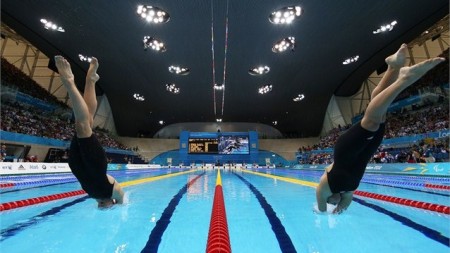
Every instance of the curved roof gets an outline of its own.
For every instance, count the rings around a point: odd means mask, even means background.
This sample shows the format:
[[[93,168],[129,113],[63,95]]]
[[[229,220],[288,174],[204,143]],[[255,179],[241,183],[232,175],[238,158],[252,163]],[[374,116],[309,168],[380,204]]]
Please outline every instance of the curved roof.
[[[118,134],[122,136],[137,136],[137,132],[153,135],[165,126],[158,123],[163,120],[165,125],[183,122],[215,122],[218,117],[224,122],[254,122],[271,125],[276,120],[275,128],[285,134],[293,134],[304,137],[319,136],[327,107],[332,96],[349,96],[358,91],[363,81],[374,71],[383,67],[385,57],[397,50],[401,43],[411,41],[433,24],[448,14],[449,4],[447,0],[436,0],[431,3],[423,0],[343,1],[273,1],[269,0],[249,1],[234,0],[222,1],[182,1],[178,0],[146,1],[146,4],[156,6],[170,13],[170,21],[160,24],[149,24],[137,14],[137,7],[143,1],[110,1],[106,0],[86,1],[60,0],[33,1],[28,0],[3,0],[1,7],[2,21],[51,58],[60,53],[70,60],[81,90],[88,63],[80,61],[78,55],[95,56],[100,60],[98,93],[106,95],[110,104]],[[269,16],[273,11],[296,4],[302,8],[303,14],[288,26],[276,25],[268,21]],[[155,52],[143,48],[143,36],[154,36],[165,43],[167,52]],[[276,41],[290,36],[295,37],[296,47],[283,53],[273,53],[272,48]],[[41,18],[51,20],[64,28],[65,32],[54,32],[44,29]],[[190,68],[190,74],[177,76],[167,70],[170,65],[180,65]],[[249,75],[248,70],[259,65],[270,66],[270,71],[264,76]],[[374,34],[373,31],[394,20],[398,23],[391,32]],[[166,83],[174,83],[181,90],[177,95],[167,91]],[[263,95],[258,93],[258,88],[268,84],[273,85],[272,91]],[[344,65],[343,61],[352,56],[360,56],[355,63]],[[225,72],[225,90],[213,90],[214,79],[218,85],[223,84]],[[145,101],[137,101],[132,97],[136,93],[145,97]],[[305,98],[297,103],[292,100],[299,94],[304,94]]]

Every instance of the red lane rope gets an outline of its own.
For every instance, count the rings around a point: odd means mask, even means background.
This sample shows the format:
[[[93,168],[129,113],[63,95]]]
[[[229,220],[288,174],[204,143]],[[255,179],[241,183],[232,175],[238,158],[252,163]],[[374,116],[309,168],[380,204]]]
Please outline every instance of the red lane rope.
[[[441,189],[446,190],[450,190],[450,185],[439,185],[426,183],[425,185],[424,183],[424,187],[428,188]]]
[[[446,214],[450,214],[450,206],[448,206],[419,201],[408,199],[390,196],[379,194],[361,191],[355,191],[354,194],[357,195],[361,196],[380,200],[394,203],[407,206],[433,211]]]
[[[78,190],[74,191],[68,192],[63,193],[50,195],[39,197],[22,200],[15,201],[3,203],[0,203],[0,212],[2,211],[9,210],[26,206],[38,204],[42,203],[56,200],[75,196],[85,194],[87,193],[83,190]],[[192,170],[189,171],[181,172],[155,177],[146,178],[142,179],[134,180],[122,183],[120,184],[125,187],[135,184],[157,180],[156,178],[165,178],[169,176],[173,176],[174,175],[188,173]]]
[[[225,206],[223,197],[222,186],[217,185],[215,189],[215,193],[214,198],[211,219],[210,224],[207,244],[206,251],[208,253],[230,253],[231,249],[227,223]]]
[[[8,188],[13,187],[16,185],[13,183],[2,183],[1,185],[0,183],[0,188]]]
[[[33,205],[46,202],[52,201],[60,199],[67,198],[79,195],[85,194],[85,190],[76,190],[78,191],[74,191],[57,194],[50,195],[39,197],[22,200],[15,201],[3,203],[0,204],[0,212],[2,211],[14,209],[26,206]]]
[[[208,238],[206,250],[207,253],[231,253],[231,248],[230,244],[228,228],[227,224],[226,211],[225,207],[220,174],[220,171],[218,171],[216,184],[214,197],[211,217]]]

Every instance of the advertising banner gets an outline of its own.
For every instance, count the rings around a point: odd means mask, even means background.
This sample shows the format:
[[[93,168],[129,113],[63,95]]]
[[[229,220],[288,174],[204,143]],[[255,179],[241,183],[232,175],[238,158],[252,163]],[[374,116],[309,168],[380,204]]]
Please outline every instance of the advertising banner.
[[[157,164],[127,164],[126,167],[126,169],[132,169],[130,170],[137,169],[160,169],[161,167],[161,165]]]
[[[0,175],[28,174],[54,173],[71,172],[71,171],[67,163],[41,163],[19,162],[0,162]]]
[[[66,163],[44,163],[22,162],[0,162],[0,175],[7,175],[30,174],[35,174],[56,173],[71,173],[70,166]],[[108,164],[107,171],[116,170],[121,170],[128,169],[122,164]],[[147,165],[143,165],[148,169],[150,167]],[[134,166],[139,166],[138,164]]]
[[[447,163],[388,163],[372,164],[368,164],[366,168],[366,173],[396,174],[412,175],[435,176],[450,176],[450,163],[446,162]],[[298,165],[294,166],[295,169],[314,170],[324,170],[328,165],[320,164],[322,165]]]

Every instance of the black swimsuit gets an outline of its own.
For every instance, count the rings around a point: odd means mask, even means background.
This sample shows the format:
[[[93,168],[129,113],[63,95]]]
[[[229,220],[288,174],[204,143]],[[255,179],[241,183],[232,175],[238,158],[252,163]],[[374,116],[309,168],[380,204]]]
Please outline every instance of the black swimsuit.
[[[330,188],[333,193],[338,193],[348,191],[354,191],[359,185],[360,181],[364,175],[365,169],[369,161],[381,143],[382,142],[385,129],[385,123],[381,124],[378,130],[374,132],[362,128],[361,123],[359,122],[354,125],[338,138],[334,150],[334,163],[331,171],[327,173],[327,177]]]
[[[98,199],[111,198],[114,184],[110,183],[106,175],[107,167],[107,158],[102,146],[97,139],[93,133],[89,138],[77,138],[75,135],[72,140],[69,152],[69,165],[72,172],[80,183],[83,189],[87,192],[90,197]]]

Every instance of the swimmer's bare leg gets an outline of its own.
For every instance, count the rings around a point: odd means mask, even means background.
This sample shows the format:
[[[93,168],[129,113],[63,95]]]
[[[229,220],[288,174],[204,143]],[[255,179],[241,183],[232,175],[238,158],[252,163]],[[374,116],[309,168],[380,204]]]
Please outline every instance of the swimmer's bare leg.
[[[92,130],[89,123],[90,121],[90,116],[88,107],[83,97],[78,90],[75,83],[74,76],[72,72],[71,67],[69,63],[66,59],[61,56],[55,56],[55,63],[59,73],[62,82],[67,91],[72,102],[72,107],[75,117],[75,127],[78,137],[81,138],[90,137],[92,133]]]
[[[375,97],[382,91],[393,83],[398,77],[399,72],[401,68],[405,66],[406,60],[407,48],[407,44],[402,44],[398,51],[392,55],[388,56],[385,60],[385,61],[388,66],[387,70],[378,84],[372,92],[371,96],[372,100]]]
[[[94,56],[91,60],[89,68],[86,77],[86,81],[84,93],[84,99],[88,107],[90,116],[90,127],[93,128],[93,121],[97,107],[97,102],[95,89],[95,85],[97,81],[98,81],[100,77],[97,73],[98,65],[99,67],[98,61]]]
[[[384,117],[389,106],[402,91],[414,83],[434,67],[446,59],[439,57],[430,59],[412,66],[402,67],[399,71],[397,80],[374,97],[367,107],[365,114],[361,122],[362,127],[370,131],[377,131],[381,123],[384,122]]]

